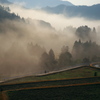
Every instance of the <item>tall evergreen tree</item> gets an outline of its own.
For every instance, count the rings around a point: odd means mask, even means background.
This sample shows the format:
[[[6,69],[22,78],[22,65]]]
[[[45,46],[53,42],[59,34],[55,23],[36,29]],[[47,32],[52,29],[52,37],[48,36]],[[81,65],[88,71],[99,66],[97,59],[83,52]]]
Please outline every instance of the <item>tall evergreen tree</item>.
[[[59,67],[64,67],[69,66],[72,62],[72,56],[70,52],[69,54],[68,47],[69,46],[63,46],[62,52],[61,53],[59,57],[58,63]]]
[[[46,52],[43,53],[40,60],[41,60],[41,66],[44,70],[45,71],[51,71],[55,69],[57,65],[57,60],[56,62],[54,51],[51,49],[50,48],[49,54]]]
[[[51,48],[49,52],[49,57],[51,61],[55,61],[55,57],[54,52]]]
[[[47,52],[44,52],[41,56],[40,61],[40,65],[44,71],[47,71],[49,66],[49,54],[48,56]]]
[[[72,55],[68,52],[64,52],[66,53],[61,53],[59,57],[59,62],[58,60],[59,67],[65,67],[71,65],[72,61]]]
[[[97,40],[97,33],[95,27],[93,27],[91,39],[96,42]]]

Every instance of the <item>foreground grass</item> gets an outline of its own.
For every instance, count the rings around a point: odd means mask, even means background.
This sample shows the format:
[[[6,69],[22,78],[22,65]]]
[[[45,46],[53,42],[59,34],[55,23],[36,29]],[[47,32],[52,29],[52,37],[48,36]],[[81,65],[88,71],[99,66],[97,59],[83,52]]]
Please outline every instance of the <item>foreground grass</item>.
[[[52,74],[48,75],[40,76],[29,76],[17,79],[11,80],[13,81],[8,81],[8,83],[13,83],[28,82],[40,80],[47,80],[56,79],[60,79],[69,78],[67,79],[74,78],[80,78],[89,77],[93,77],[95,72],[97,73],[97,76],[100,76],[100,69],[87,66],[86,67],[82,67],[70,70],[65,71]]]
[[[100,100],[100,84],[91,84],[87,85],[81,85],[73,86],[57,87],[53,87],[34,89],[21,90],[9,91],[6,93],[8,96],[9,100],[34,100],[32,99],[37,100]]]
[[[97,72],[97,76],[100,76],[100,69],[89,67],[79,67],[81,68],[77,68],[75,69],[69,70],[62,72],[57,73],[45,76],[37,77],[35,78],[38,79],[56,79],[69,78],[74,78],[87,77],[93,77],[95,72]]]

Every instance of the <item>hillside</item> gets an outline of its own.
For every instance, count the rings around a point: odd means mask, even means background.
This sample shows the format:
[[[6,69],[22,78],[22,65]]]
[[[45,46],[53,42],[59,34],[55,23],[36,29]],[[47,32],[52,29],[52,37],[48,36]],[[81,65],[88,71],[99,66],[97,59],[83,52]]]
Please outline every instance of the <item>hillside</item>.
[[[71,17],[76,17],[76,16],[80,17],[84,17],[88,19],[95,19],[99,20],[100,19],[100,15],[99,11],[100,7],[100,4],[96,4],[98,5],[86,6],[73,6],[59,5],[55,7],[48,7],[42,8],[43,10],[50,13],[63,14],[66,16]]]
[[[25,22],[26,20],[27,24],[29,22],[36,24],[34,23],[37,23],[37,25],[43,28],[48,28],[49,30],[49,28],[53,30],[55,29],[51,26],[51,24],[42,20],[37,20],[27,19],[27,20],[23,18],[22,18],[18,15],[14,14],[16,13],[11,13],[11,11],[9,7],[5,7],[1,5],[0,6],[0,21],[3,21],[9,19],[7,20],[21,21]],[[1,29],[1,28],[0,27],[0,29]]]
[[[20,16],[19,16],[14,13],[10,13],[10,8],[9,7],[5,7],[0,5],[0,21],[2,21],[6,19],[14,20],[18,20],[16,19],[20,20],[21,19]]]
[[[40,80],[45,80],[60,79],[66,79],[67,77],[67,79],[82,78],[90,77],[94,77],[95,71],[97,74],[97,76],[100,76],[100,69],[98,68],[97,68],[86,66],[82,67],[81,67],[69,70],[61,72],[56,72],[58,73],[51,74],[40,76],[29,76],[21,78],[14,79],[6,82],[7,83],[15,83],[26,82],[30,82]]]
[[[38,7],[36,8],[40,7],[38,8],[49,6],[51,7],[56,6],[62,4],[64,4],[68,6],[75,6],[73,4],[67,1],[55,0],[41,0],[43,1],[39,0],[8,0],[14,3],[15,2],[19,2],[20,3],[25,2],[23,3],[28,4],[24,6],[31,8]]]
[[[13,100],[15,97],[15,100],[32,100],[33,98],[41,100],[57,99],[58,100],[59,98],[65,100],[67,99],[65,98],[70,98],[67,100],[84,100],[82,99],[89,100],[95,100],[95,95],[98,99],[96,100],[99,100],[100,99],[99,92],[100,82],[100,68],[96,68],[87,66],[82,66],[84,67],[81,67],[65,71],[52,74],[41,76],[30,76],[13,80],[5,82],[3,83],[5,84],[0,84],[0,91],[1,89],[0,95],[0,99],[3,100],[4,98],[8,98],[9,100]],[[95,76],[99,76],[99,77],[93,77]],[[96,73],[98,74],[93,74]],[[70,79],[65,79],[68,78]],[[40,81],[35,81],[38,80]],[[73,96],[71,95],[74,94]],[[82,78],[79,78],[80,77]]]

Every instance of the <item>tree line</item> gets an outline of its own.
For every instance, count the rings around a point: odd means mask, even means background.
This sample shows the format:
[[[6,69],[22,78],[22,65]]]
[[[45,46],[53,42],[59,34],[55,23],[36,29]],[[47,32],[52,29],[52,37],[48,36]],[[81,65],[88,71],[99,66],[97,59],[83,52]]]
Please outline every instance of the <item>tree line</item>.
[[[67,46],[63,46],[63,49],[62,47],[61,52],[58,58],[55,57],[55,54],[53,50],[51,49],[47,54],[46,50],[41,56],[40,59],[40,63],[41,67],[47,71],[49,71],[54,70],[58,68],[59,70],[59,68],[68,67],[76,64],[77,66],[77,64],[94,62],[99,62],[100,60],[100,46],[95,43],[97,42],[93,42],[90,40],[91,41],[81,42],[81,40],[78,41],[75,41],[73,45],[72,51],[70,53],[69,51],[69,47]]]

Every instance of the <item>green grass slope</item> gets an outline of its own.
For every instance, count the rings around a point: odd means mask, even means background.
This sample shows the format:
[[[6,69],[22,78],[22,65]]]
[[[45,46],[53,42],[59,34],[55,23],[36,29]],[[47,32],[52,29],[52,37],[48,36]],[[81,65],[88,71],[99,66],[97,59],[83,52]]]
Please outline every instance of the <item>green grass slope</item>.
[[[69,78],[67,79],[76,78],[82,78],[89,77],[93,77],[95,72],[97,73],[97,76],[100,76],[100,69],[99,68],[95,68],[87,66],[83,66],[85,67],[81,67],[69,70],[61,72],[59,72],[51,74],[40,76],[29,76],[21,78],[19,78],[5,82],[8,83],[15,83],[26,82],[37,81],[40,80],[38,81],[43,80],[47,80],[58,79],[62,79]]]

